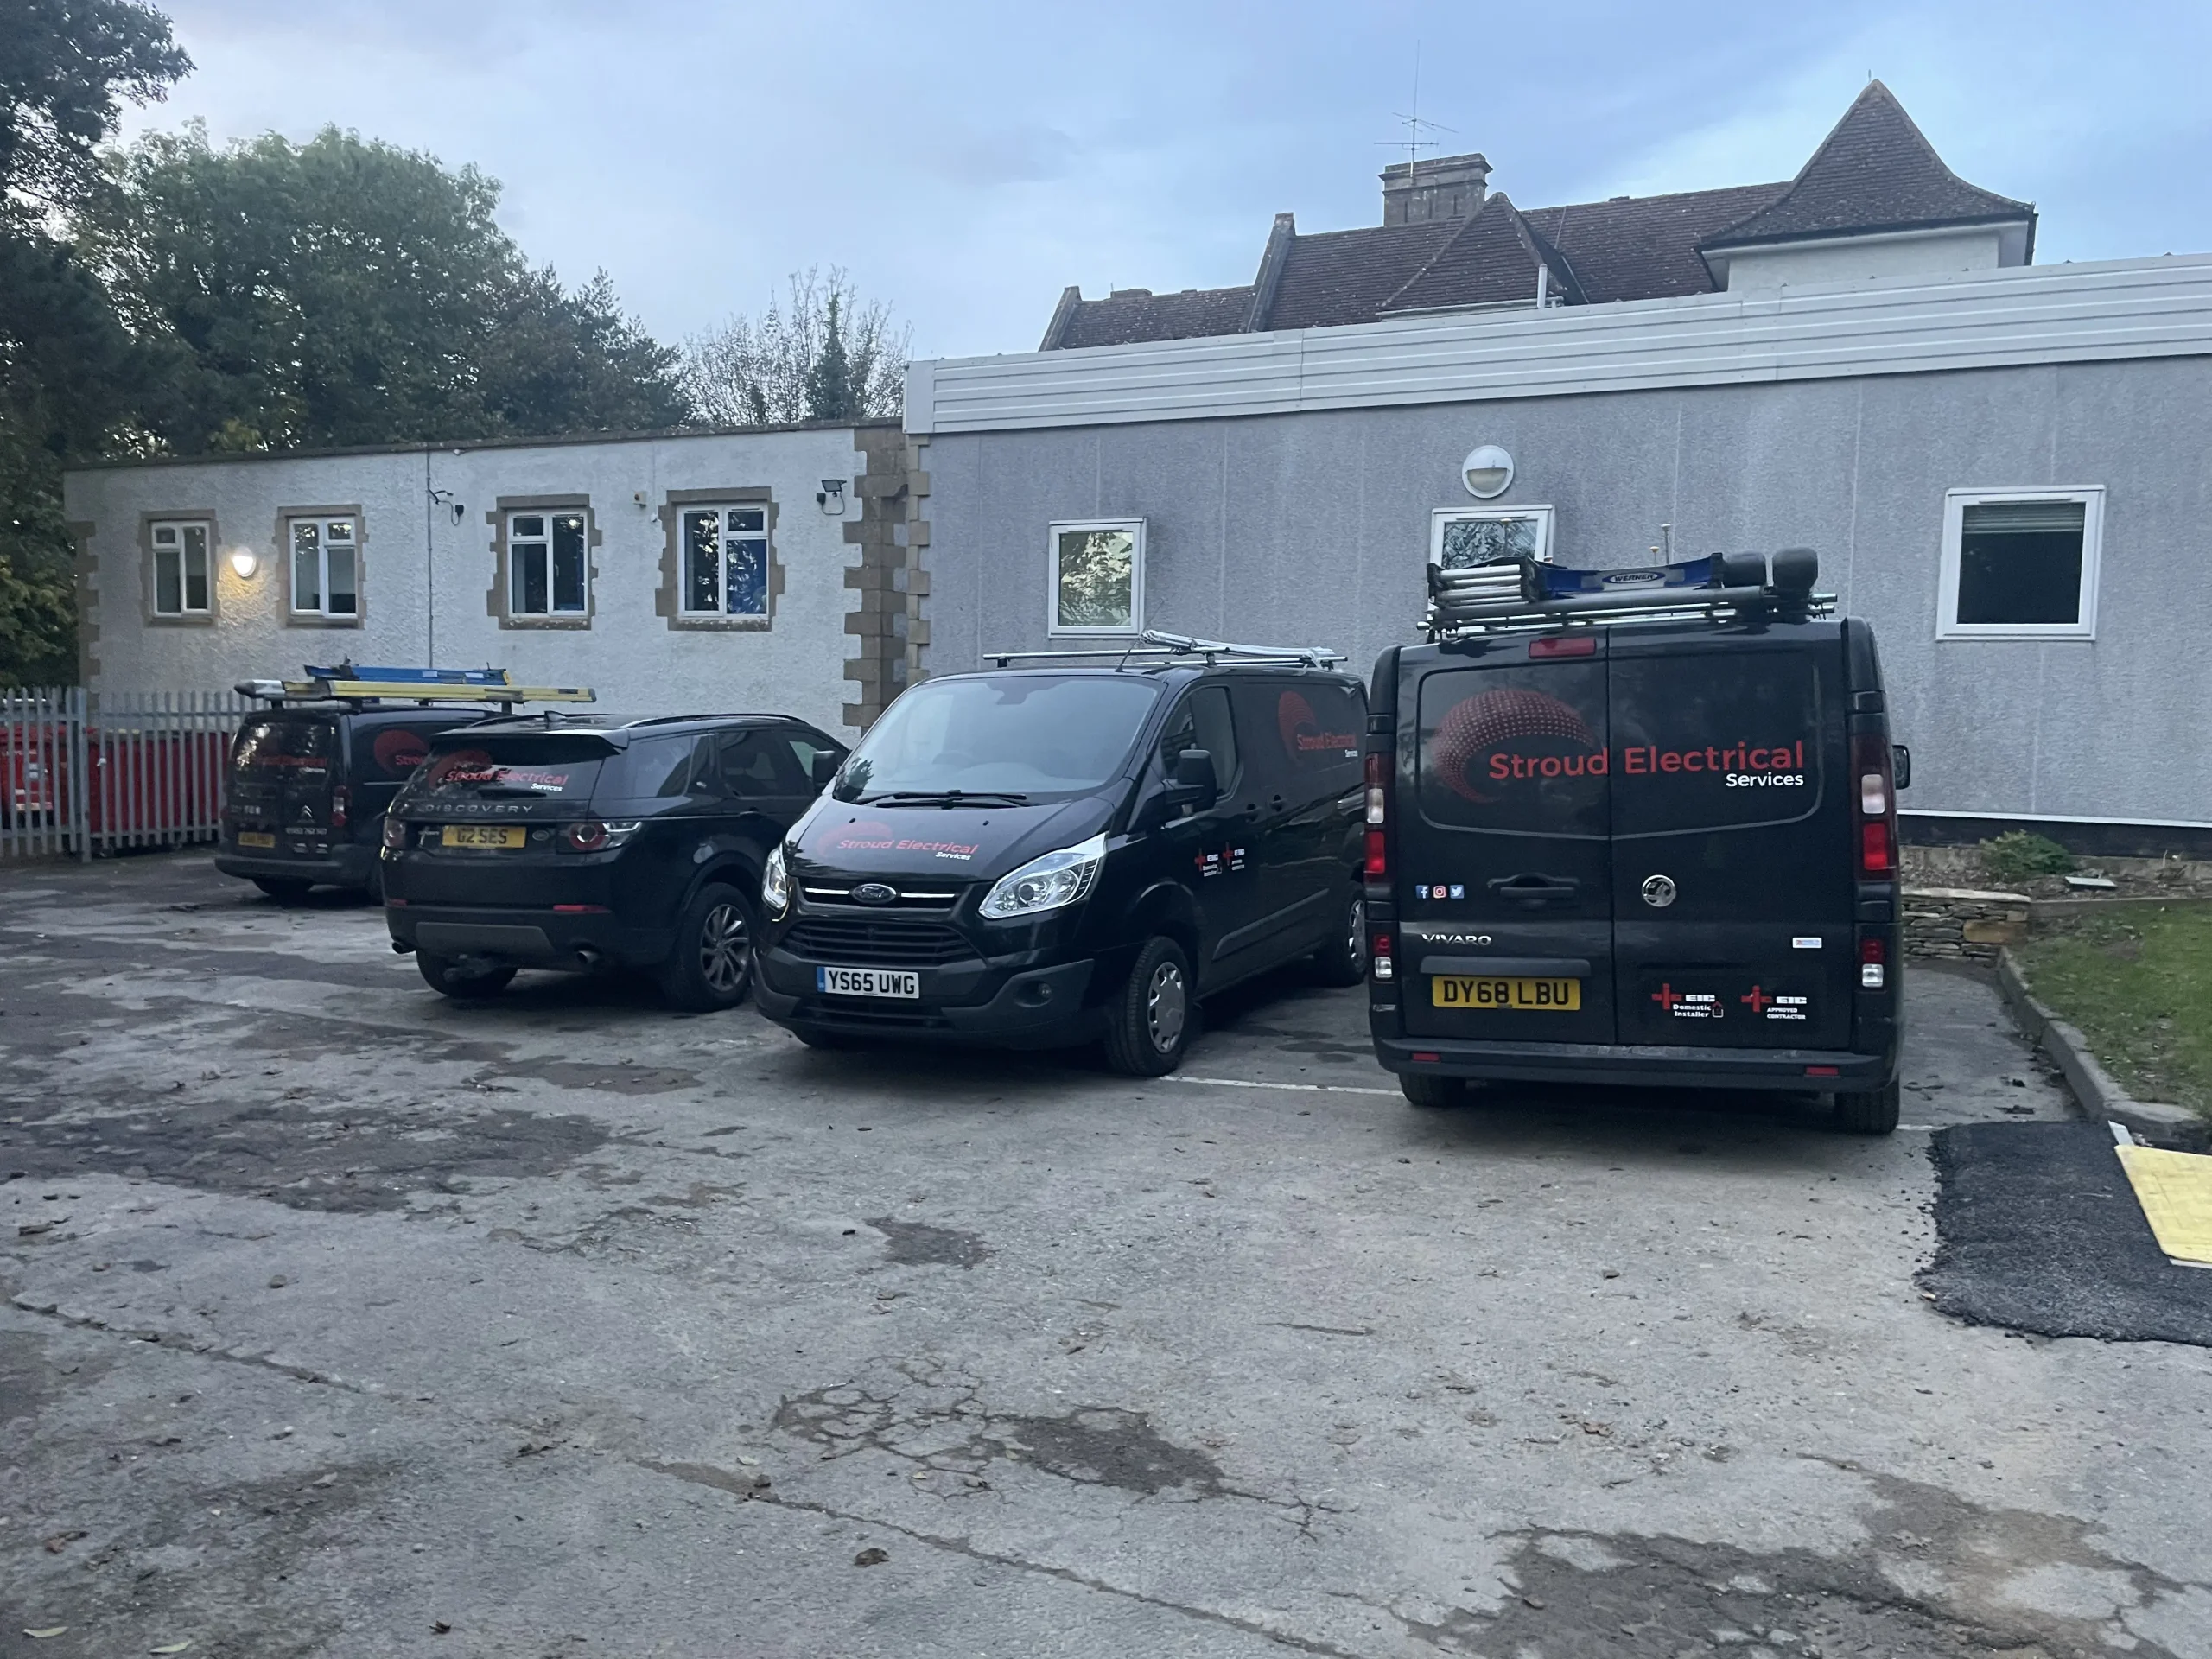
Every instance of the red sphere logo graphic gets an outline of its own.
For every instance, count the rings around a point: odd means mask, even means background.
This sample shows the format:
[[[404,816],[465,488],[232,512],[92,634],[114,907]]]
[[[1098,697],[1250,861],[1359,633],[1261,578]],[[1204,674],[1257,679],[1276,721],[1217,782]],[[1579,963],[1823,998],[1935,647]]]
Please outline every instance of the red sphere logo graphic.
[[[1507,743],[1534,740],[1571,744],[1589,751],[1597,746],[1581,715],[1569,705],[1544,693],[1521,688],[1500,688],[1463,700],[1446,712],[1432,742],[1431,753],[1437,772],[1446,786],[1471,802],[1487,805],[1496,798],[1476,787],[1474,762]]]
[[[377,765],[389,776],[404,777],[412,772],[428,756],[427,742],[419,734],[400,728],[392,728],[378,734],[373,741],[372,751]]]

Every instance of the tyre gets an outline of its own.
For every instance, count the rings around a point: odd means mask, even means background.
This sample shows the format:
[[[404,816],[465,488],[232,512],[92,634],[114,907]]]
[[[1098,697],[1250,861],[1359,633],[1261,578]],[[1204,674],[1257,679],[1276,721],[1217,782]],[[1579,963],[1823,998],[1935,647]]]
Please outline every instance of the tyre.
[[[1834,1096],[1833,1113],[1836,1127],[1848,1133],[1875,1135],[1887,1135],[1896,1130],[1900,1118],[1901,1082],[1894,1078],[1882,1090],[1867,1092],[1839,1092]]]
[[[750,988],[753,971],[752,943],[754,919],[751,904],[739,887],[711,882],[695,894],[677,924],[676,952],[656,975],[664,999],[675,1009],[696,1012],[722,1011],[740,1004]]]
[[[1427,1073],[1399,1073],[1399,1081],[1402,1095],[1411,1105],[1425,1109],[1445,1109],[1465,1104],[1469,1092],[1466,1079]]]
[[[301,903],[308,894],[314,884],[308,880],[295,879],[255,876],[250,880],[263,893],[282,904]]]
[[[476,1000],[495,995],[514,979],[516,969],[511,967],[482,966],[418,950],[414,958],[424,982],[439,994],[459,1000]]]
[[[1326,985],[1346,987],[1363,983],[1369,969],[1363,897],[1356,890],[1342,906],[1332,939],[1313,954],[1312,960],[1316,975]]]
[[[1172,938],[1156,935],[1143,946],[1124,985],[1108,1007],[1109,1020],[1103,1046],[1109,1068],[1123,1075],[1152,1077],[1171,1072],[1179,1063],[1195,1029],[1198,1012],[1191,969],[1182,948]]]

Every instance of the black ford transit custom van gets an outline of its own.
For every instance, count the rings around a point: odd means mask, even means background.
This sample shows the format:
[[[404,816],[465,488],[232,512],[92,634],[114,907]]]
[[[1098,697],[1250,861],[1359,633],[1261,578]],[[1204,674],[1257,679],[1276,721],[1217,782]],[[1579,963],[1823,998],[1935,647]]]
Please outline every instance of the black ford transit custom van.
[[[1777,554],[1772,579],[1752,555],[1635,572],[1580,573],[1534,566],[1500,594],[1432,573],[1431,643],[1385,651],[1375,669],[1367,759],[1371,1024],[1376,1053],[1416,1105],[1449,1104],[1471,1079],[1527,1079],[1810,1090],[1832,1095],[1841,1126],[1874,1134],[1896,1127],[1901,1015],[1896,798],[1907,757],[1892,749],[1875,639],[1865,622],[1827,617],[1809,552]]]
[[[1332,655],[1176,643],[1128,653],[932,678],[905,692],[862,740],[829,790],[771,856],[765,876],[756,999],[762,1013],[819,1046],[871,1036],[1040,1048],[1103,1041],[1110,1065],[1136,1076],[1173,1070],[1195,1030],[1198,999],[1286,962],[1311,957],[1336,983],[1357,984],[1365,973],[1360,826],[1363,688],[1325,666]]]

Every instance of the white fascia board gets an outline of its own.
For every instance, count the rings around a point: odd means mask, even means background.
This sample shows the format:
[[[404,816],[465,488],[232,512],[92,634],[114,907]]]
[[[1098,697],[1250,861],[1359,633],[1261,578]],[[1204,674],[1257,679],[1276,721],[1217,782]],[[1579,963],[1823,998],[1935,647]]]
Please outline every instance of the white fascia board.
[[[2103,264],[2031,267],[1514,313],[1434,315],[1336,327],[918,363],[909,367],[908,429],[944,433],[1247,416],[1294,411],[1569,395],[1611,391],[1916,372],[2042,363],[2212,353],[2212,254]]]

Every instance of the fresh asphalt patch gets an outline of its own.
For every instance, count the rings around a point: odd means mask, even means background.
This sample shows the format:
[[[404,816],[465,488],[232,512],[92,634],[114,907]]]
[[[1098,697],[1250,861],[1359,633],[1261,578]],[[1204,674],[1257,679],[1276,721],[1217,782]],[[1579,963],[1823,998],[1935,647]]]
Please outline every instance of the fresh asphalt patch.
[[[1935,1211],[1940,1247],[1919,1280],[1939,1311],[1967,1321],[2053,1337],[2086,1337],[2111,1341],[2164,1341],[2212,1347],[2212,1272],[2174,1265],[2159,1248],[2117,1156],[2110,1131],[2101,1123],[1980,1122],[1955,1125],[1938,1132],[1931,1144],[1940,1185]]]

